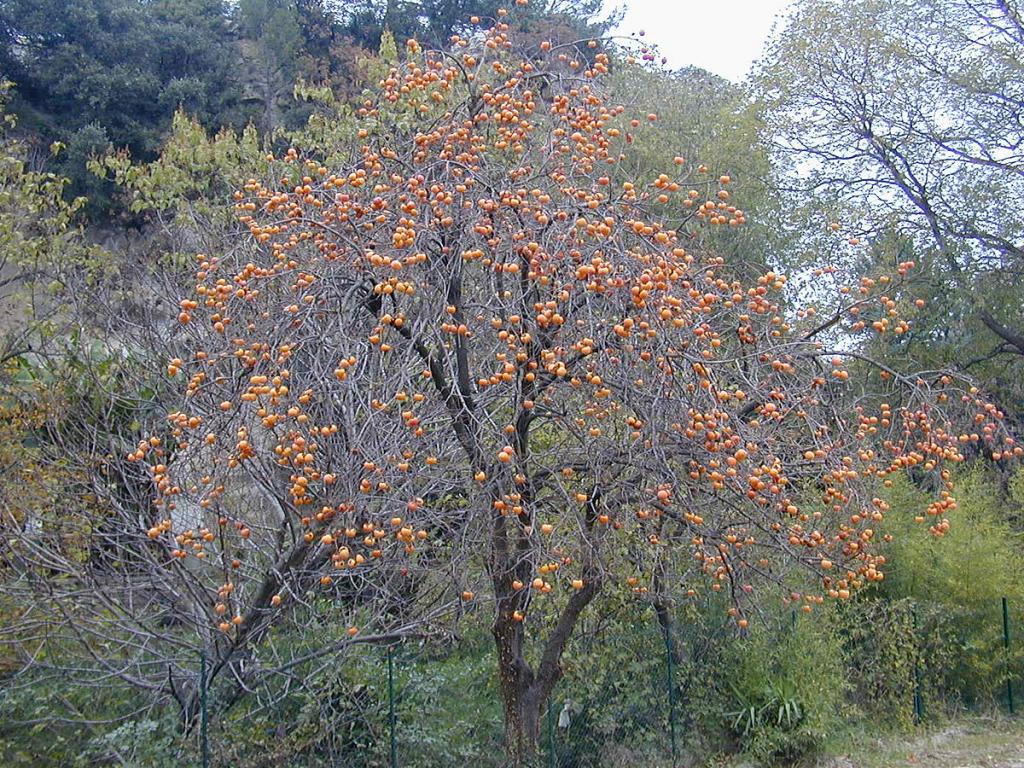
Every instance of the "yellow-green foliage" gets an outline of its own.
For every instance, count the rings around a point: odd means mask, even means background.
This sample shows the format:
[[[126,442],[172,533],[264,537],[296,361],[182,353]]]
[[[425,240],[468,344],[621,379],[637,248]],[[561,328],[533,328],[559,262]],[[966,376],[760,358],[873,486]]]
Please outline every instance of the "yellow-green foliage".
[[[998,602],[1004,596],[1024,607],[1024,537],[1010,526],[1009,519],[1024,500],[1024,473],[1019,472],[1011,486],[1018,498],[1005,499],[997,479],[979,466],[964,471],[956,481],[956,507],[947,514],[952,527],[944,537],[936,538],[928,533],[927,526],[915,523],[913,517],[929,504],[930,494],[912,486],[904,477],[896,480],[888,495],[892,508],[881,527],[881,532],[892,534],[893,540],[887,547],[888,567],[883,589],[886,593],[939,603],[955,609],[979,609]]]
[[[47,332],[44,321],[53,315],[56,303],[50,299],[65,289],[70,281],[88,277],[106,266],[106,256],[101,249],[88,245],[82,235],[77,219],[85,199],[65,200],[69,180],[51,173],[33,170],[32,152],[28,144],[15,136],[16,119],[6,111],[12,83],[0,80],[0,360],[5,360],[16,350],[41,343],[32,335]],[[62,145],[54,144],[51,150],[55,154],[64,151]]]
[[[118,184],[126,189],[131,198],[130,208],[133,212],[175,210],[181,212],[200,202],[208,203],[201,211],[205,216],[224,208],[223,201],[249,177],[264,170],[266,163],[256,130],[250,126],[240,134],[226,128],[212,138],[198,121],[179,110],[174,117],[171,130],[158,159],[151,163],[133,164],[129,155],[125,152],[108,155],[93,162],[89,169],[101,176],[111,175]]]
[[[926,506],[929,494],[903,479],[895,482],[888,495],[892,507],[880,529],[882,533],[894,536],[886,551],[888,562],[885,580],[878,586],[881,597],[910,599],[926,610],[937,610],[951,625],[944,639],[954,650],[943,684],[950,695],[958,694],[968,701],[998,699],[1002,694],[1008,673],[1021,680],[1024,663],[1024,645],[1019,639],[1024,632],[1024,537],[1008,522],[1018,515],[1024,495],[1024,474],[1018,473],[1006,492],[995,475],[978,466],[960,472],[956,486],[957,507],[948,513],[951,528],[943,538],[935,538],[927,532],[927,526],[914,522],[914,517]],[[1006,597],[1010,608],[1011,628],[1018,639],[1008,655],[1003,649],[1001,600]]]

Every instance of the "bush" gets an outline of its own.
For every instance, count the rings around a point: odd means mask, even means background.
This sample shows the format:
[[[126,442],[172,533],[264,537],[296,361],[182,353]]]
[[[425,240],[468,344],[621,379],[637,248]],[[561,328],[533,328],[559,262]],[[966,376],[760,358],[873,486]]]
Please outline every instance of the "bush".
[[[950,616],[933,604],[915,604],[911,599],[893,600],[868,598],[840,608],[840,632],[845,645],[853,688],[853,699],[863,714],[894,729],[909,728],[915,721],[915,693],[920,695],[924,717],[934,717],[945,712],[955,701],[955,685],[953,671],[962,649]]]
[[[90,740],[80,765],[117,765],[123,768],[160,768],[183,761],[182,741],[172,717],[159,720],[145,719],[129,721]]]
[[[794,619],[788,631],[781,631],[766,624],[753,625],[748,634],[732,641],[723,655],[722,664],[718,669],[720,679],[713,691],[719,702],[702,713],[701,726],[711,731],[718,730],[736,747],[760,761],[788,763],[817,753],[829,735],[842,725],[844,714],[844,701],[848,686],[845,656],[832,611],[822,610],[812,618],[802,616]]]
[[[347,653],[312,665],[301,688],[265,691],[270,707],[248,699],[216,721],[211,747],[217,754],[216,766],[245,765],[268,768],[279,765],[330,766],[343,764],[352,768],[383,768],[390,765],[390,720],[387,652],[382,647],[358,646]],[[496,688],[496,666],[488,643],[473,630],[456,645],[408,641],[394,647],[392,660],[396,746],[400,765],[409,768],[455,765],[498,765],[502,754],[502,718]],[[281,636],[280,642],[309,642],[308,631]]]
[[[0,679],[0,762],[5,768],[55,766],[79,768],[116,765],[131,768],[158,768],[169,765],[197,765],[196,738],[182,737],[175,714],[170,708],[150,706],[132,687],[112,683],[99,687],[69,686],[66,680],[46,674],[30,672]]]
[[[641,606],[631,606],[634,610],[615,621],[608,620],[590,632],[583,632],[564,655],[565,678],[559,683],[551,702],[559,765],[586,767],[618,764],[613,757],[617,745],[627,745],[633,763],[651,765],[653,761],[668,754],[670,742],[670,710],[664,637],[653,613],[642,611]]]

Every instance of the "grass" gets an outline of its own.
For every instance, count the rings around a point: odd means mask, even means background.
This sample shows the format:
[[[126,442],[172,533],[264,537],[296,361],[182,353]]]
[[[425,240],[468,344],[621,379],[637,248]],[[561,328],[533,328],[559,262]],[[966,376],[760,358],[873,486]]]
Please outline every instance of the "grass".
[[[932,768],[1024,768],[1024,718],[990,717],[977,716],[963,719],[910,736],[875,735],[861,730],[845,739],[841,749],[834,750],[833,756],[818,763],[818,768],[895,768],[925,766]]]

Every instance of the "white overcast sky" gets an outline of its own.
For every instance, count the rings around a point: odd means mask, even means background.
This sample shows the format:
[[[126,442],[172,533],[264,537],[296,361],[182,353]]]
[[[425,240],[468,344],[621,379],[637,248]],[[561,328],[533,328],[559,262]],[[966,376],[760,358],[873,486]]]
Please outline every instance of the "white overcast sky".
[[[643,40],[655,43],[661,56],[668,58],[667,67],[674,69],[690,65],[698,66],[734,81],[739,81],[745,76],[752,62],[760,56],[765,41],[777,16],[790,4],[789,0],[735,0],[725,3],[702,0],[606,0],[606,7],[625,6],[626,15],[616,34],[632,35],[645,31]]]

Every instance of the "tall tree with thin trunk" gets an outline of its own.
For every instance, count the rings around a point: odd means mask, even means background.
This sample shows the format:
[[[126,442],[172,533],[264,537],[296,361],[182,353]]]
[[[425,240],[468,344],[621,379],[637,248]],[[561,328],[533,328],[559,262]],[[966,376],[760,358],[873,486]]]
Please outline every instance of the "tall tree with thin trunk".
[[[789,22],[775,37],[754,81],[768,140],[792,208],[817,218],[804,233],[823,232],[831,220],[856,244],[846,256],[883,262],[916,257],[932,285],[925,291],[931,307],[905,340],[904,348],[920,359],[955,365],[978,376],[1019,421],[1020,375],[1024,368],[1024,318],[1020,288],[1024,257],[1024,223],[1019,202],[1024,194],[1024,122],[1024,20],[1016,3],[997,0],[847,0],[809,0],[798,4]],[[820,239],[809,244],[820,252]]]

